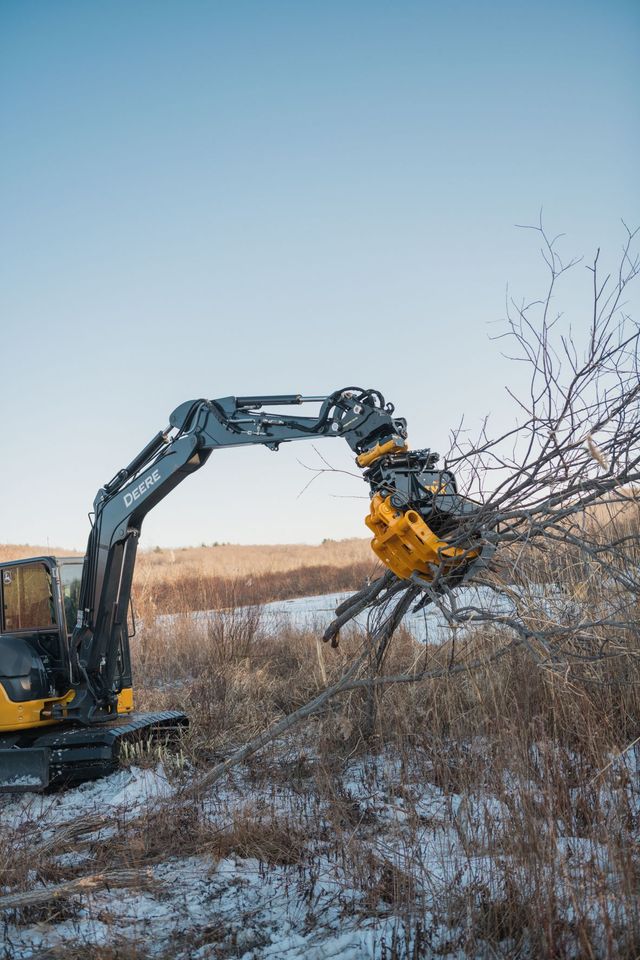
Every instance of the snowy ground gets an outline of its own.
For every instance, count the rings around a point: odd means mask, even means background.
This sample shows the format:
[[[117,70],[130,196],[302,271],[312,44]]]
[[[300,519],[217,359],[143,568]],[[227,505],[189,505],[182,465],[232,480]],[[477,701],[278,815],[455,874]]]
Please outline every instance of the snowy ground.
[[[333,842],[318,841],[310,857],[295,865],[269,864],[250,858],[173,857],[153,867],[149,889],[102,891],[83,899],[72,918],[57,923],[9,924],[4,931],[5,957],[37,958],[43,949],[70,943],[97,946],[120,940],[143,943],[151,955],[164,956],[169,942],[176,943],[175,957],[204,958],[235,956],[251,960],[262,957],[295,960],[352,960],[384,956],[400,935],[407,949],[416,937],[384,899],[375,904],[347,874]],[[44,843],[65,825],[101,816],[131,817],[173,790],[160,766],[154,770],[129,769],[96,783],[53,796],[23,795],[0,806],[4,829],[36,828],[38,841]],[[401,831],[407,816],[406,799],[393,796],[398,772],[390,767],[354,765],[341,788],[351,810],[351,831],[360,829],[369,836],[370,855],[398,867],[406,856]],[[222,829],[237,816],[281,820],[285,827],[323,818],[319,835],[334,828],[324,804],[313,794],[274,785],[249,790],[240,779],[215,793],[206,804],[205,814],[213,826]],[[454,831],[451,822],[460,801],[432,788],[416,797],[415,811],[425,822],[422,856],[428,864],[428,876],[445,878],[453,867]],[[83,861],[91,872],[86,843],[107,837],[111,827],[99,827],[83,837],[85,852],[60,854],[64,863]],[[434,926],[430,940],[440,937]],[[441,936],[448,939],[450,932],[443,928]],[[442,836],[433,827],[440,824]]]
[[[230,853],[220,858],[210,854],[169,857],[151,865],[144,881],[124,889],[104,889],[75,898],[60,919],[34,922],[11,913],[5,923],[0,956],[35,960],[54,948],[72,944],[88,950],[113,943],[136,944],[141,956],[197,960],[237,957],[246,960],[357,960],[440,956],[464,958],[465,918],[452,922],[452,903],[502,896],[506,873],[520,884],[525,897],[529,879],[514,860],[506,871],[498,853],[519,812],[536,788],[522,783],[510,785],[506,801],[483,792],[465,796],[445,791],[429,780],[428,766],[408,767],[393,756],[348,762],[336,786],[332,805],[314,790],[312,779],[297,780],[281,776],[291,761],[284,755],[276,764],[273,779],[256,783],[242,774],[230,779],[201,804],[200,813],[215,833],[241,821],[276,826],[285,845],[290,832],[292,850],[306,836],[304,853],[288,863]],[[87,822],[81,842],[57,856],[58,863],[91,873],[93,846],[110,838],[118,824],[179,798],[179,784],[169,782],[161,765],[153,769],[130,768],[96,783],[50,796],[26,795],[1,799],[2,832],[19,843],[27,834],[36,851],[66,825]],[[606,843],[582,839],[559,821],[554,842],[555,862],[548,865],[556,877],[558,897],[576,897],[584,872],[596,870],[605,878],[612,868]],[[626,786],[636,818],[640,812],[637,783]],[[34,888],[40,883],[36,853],[32,869]],[[418,914],[408,911],[409,898],[422,904]],[[358,855],[348,849],[357,837]],[[484,751],[482,740],[469,749]],[[606,795],[612,810],[615,797]]]
[[[351,596],[353,592],[340,592],[267,603],[258,608],[261,628],[267,631],[275,632],[285,627],[322,633],[335,616],[336,607]],[[512,585],[509,589],[513,597],[520,595],[521,605],[547,617],[554,623],[567,623],[582,613],[559,589],[549,585],[530,584],[525,596],[518,587]],[[462,586],[455,590],[455,601],[458,614],[465,614],[471,622],[474,609],[481,610],[484,614],[514,615],[515,603],[504,593],[500,594],[484,586]],[[418,611],[408,611],[403,620],[403,625],[417,640],[437,644],[451,638],[451,627],[441,609],[432,604]],[[196,611],[190,615],[194,625],[206,628],[207,623],[225,616],[225,610]],[[369,615],[364,612],[351,621],[356,629],[366,630]],[[169,614],[156,618],[159,625],[175,622],[177,615]],[[237,616],[237,611],[227,614],[232,617]],[[238,608],[249,610],[254,608]]]
[[[166,855],[145,861],[135,882],[78,893],[64,900],[64,909],[1,911],[0,959],[50,960],[72,948],[89,957],[101,946],[125,945],[118,957],[207,960],[234,957],[250,960],[404,960],[435,955],[462,960],[475,912],[504,897],[509,884],[515,884],[525,902],[534,882],[513,852],[513,840],[527,811],[544,810],[544,792],[533,774],[538,758],[531,756],[531,774],[490,789],[480,780],[474,793],[443,786],[427,758],[380,755],[348,760],[334,770],[328,791],[314,773],[318,757],[292,740],[270,759],[271,773],[255,777],[250,769],[235,773],[191,808],[217,842],[201,850],[172,844]],[[2,851],[28,851],[31,890],[104,869],[104,851],[132,821],[160,813],[170,826],[183,800],[184,780],[159,765],[149,768],[131,767],[98,782],[60,793],[0,796],[0,871],[3,867]],[[607,835],[627,831],[630,845],[636,844],[640,819],[638,749],[613,760],[597,799],[603,820],[598,839],[583,834],[576,822],[540,820],[539,834],[551,851],[543,869],[551,874],[550,885],[569,918],[588,885],[586,877],[598,876],[601,888],[594,912],[604,904],[624,924]],[[270,603],[262,611],[262,628],[324,628],[347,593]],[[232,840],[239,824],[260,825],[295,857],[254,850]],[[437,642],[445,638],[445,619],[439,611],[430,608],[407,618],[415,638]],[[489,598],[470,588],[458,590],[458,603],[471,605]],[[468,745],[469,752],[489,761],[488,745],[480,739]],[[220,611],[193,614],[194,623],[204,625]],[[85,828],[65,844],[64,830],[79,824]],[[506,944],[504,956],[518,956],[515,944]],[[0,898],[11,889],[0,873]],[[497,956],[489,950],[476,956]],[[534,883],[548,882],[539,874]]]

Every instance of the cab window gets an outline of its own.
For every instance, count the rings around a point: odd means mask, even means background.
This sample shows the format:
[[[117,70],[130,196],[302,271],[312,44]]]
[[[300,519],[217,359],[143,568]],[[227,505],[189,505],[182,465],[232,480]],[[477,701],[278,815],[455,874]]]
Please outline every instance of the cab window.
[[[38,562],[2,568],[1,579],[3,618],[3,629],[7,631],[31,629],[46,629],[56,625],[55,610],[50,572],[45,564]]]
[[[71,633],[76,625],[82,573],[82,563],[63,563],[60,568],[67,632]]]

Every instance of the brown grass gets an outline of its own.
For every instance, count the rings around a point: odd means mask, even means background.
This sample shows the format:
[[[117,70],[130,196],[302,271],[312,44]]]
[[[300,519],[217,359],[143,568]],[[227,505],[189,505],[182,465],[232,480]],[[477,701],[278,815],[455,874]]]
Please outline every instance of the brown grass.
[[[320,545],[299,544],[253,545],[220,544],[172,549],[158,549],[139,552],[139,564],[147,579],[171,579],[175,576],[223,577],[233,579],[243,576],[254,576],[266,573],[283,572],[304,567],[315,566],[343,567],[370,560],[372,556],[368,539],[353,538],[341,540],[325,540]]]
[[[145,619],[159,614],[218,609],[232,609],[239,606],[269,603],[273,601],[359,589],[367,579],[379,575],[380,569],[374,559],[342,566],[304,566],[286,571],[276,571],[234,578],[189,574],[175,575],[167,579],[155,579],[150,582],[138,577],[135,595],[136,608]]]
[[[337,577],[360,576],[362,569],[318,564],[293,573],[264,571],[247,580],[199,577],[193,571],[154,580],[155,609],[182,611],[170,621],[149,619],[132,644],[139,709],[185,708],[192,722],[176,758],[152,752],[134,762],[155,765],[160,756],[174,779],[176,794],[162,806],[149,804],[142,817],[123,818],[104,836],[81,828],[40,844],[37,856],[27,835],[0,829],[0,882],[18,891],[37,885],[60,884],[84,873],[109,875],[123,865],[141,874],[172,857],[198,856],[214,870],[220,859],[256,860],[267,877],[275,870],[286,870],[292,890],[304,887],[312,903],[315,878],[332,867],[337,883],[356,890],[360,897],[347,908],[363,917],[397,917],[397,939],[380,948],[375,960],[445,956],[630,960],[640,955],[640,790],[638,786],[640,718],[640,629],[628,631],[618,657],[559,675],[534,665],[522,649],[483,669],[380,690],[374,729],[370,730],[366,691],[352,691],[286,739],[251,760],[210,799],[218,814],[212,818],[202,798],[180,798],[185,764],[191,777],[321,691],[355,656],[362,640],[346,630],[337,651],[318,644],[316,634],[293,629],[265,630],[258,607],[245,604],[249,595],[269,598],[293,584],[305,594]],[[215,912],[206,930],[178,934],[165,957],[187,957],[206,942],[215,958],[241,955],[226,926],[215,922]],[[393,674],[416,662],[446,667],[450,649],[423,646],[401,630],[391,646],[385,670]],[[540,572],[561,581],[568,595],[599,609],[608,589],[594,582],[585,596],[576,568],[567,557]],[[467,636],[467,655],[486,654],[503,642],[499,634],[486,627]],[[52,923],[74,915],[74,903],[65,901],[12,919],[19,924],[34,918]],[[148,957],[144,941],[121,945],[103,956]],[[89,864],[61,867],[57,855],[71,849],[89,854]],[[189,616],[190,610],[220,608],[203,626]],[[75,956],[78,945],[72,942],[65,956]]]
[[[56,556],[60,557],[81,556],[84,555],[79,552],[61,547],[41,546],[25,544],[0,544],[0,562],[4,562],[41,556]]]
[[[317,545],[301,544],[256,545],[214,544],[195,547],[140,549],[138,556],[138,576],[146,580],[164,580],[189,576],[236,578],[240,576],[252,576],[272,572],[282,572],[309,566],[347,567],[371,559],[369,539],[351,538],[342,540],[326,540]],[[0,544],[0,562],[39,556],[81,556],[82,552],[65,548],[24,544]]]
[[[124,819],[103,840],[92,838],[90,822],[41,845],[37,860],[38,884],[60,884],[84,874],[110,876],[125,863],[145,884],[146,870],[172,857],[198,856],[213,865],[222,859],[256,860],[264,870],[288,869],[292,879],[311,877],[329,862],[362,895],[356,910],[366,916],[398,916],[402,937],[387,957],[430,957],[433,930],[448,932],[450,952],[481,957],[635,958],[640,944],[640,852],[637,847],[640,807],[631,738],[640,728],[640,670],[637,646],[623,664],[601,666],[599,685],[567,680],[533,669],[523,652],[478,672],[390,689],[381,694],[374,736],[368,736],[365,697],[354,691],[291,738],[256,758],[230,783],[237,799],[227,800],[222,819],[211,820],[199,800],[179,800],[180,769],[176,767],[177,796],[159,809],[151,804],[142,818]],[[348,634],[339,650],[323,649],[324,667],[320,670],[315,635],[292,631],[266,635],[254,611],[240,610],[230,622],[218,614],[198,640],[186,617],[140,637],[136,651],[140,708],[188,708],[193,724],[181,747],[181,761],[200,771],[269,723],[305,702],[353,657],[359,640]],[[4,835],[4,882],[19,890],[32,888],[34,856],[28,845]],[[73,916],[74,904],[63,899],[21,915],[20,922],[58,922]],[[392,647],[388,669],[393,672],[424,651],[404,632]],[[424,840],[439,838],[459,849],[454,862],[424,861]],[[90,866],[60,867],[55,857],[68,849],[91,852]],[[235,955],[226,942],[227,931],[214,925],[207,928],[220,958]],[[184,933],[170,956],[188,956],[193,943]],[[402,810],[404,820],[391,829],[382,812]],[[491,867],[475,881],[463,883],[487,857]],[[436,647],[426,652],[433,665],[446,661],[446,652]],[[424,796],[439,798],[433,811],[420,809]],[[494,641],[485,633],[473,642],[484,650]],[[443,871],[434,902],[432,871]],[[132,956],[147,957],[142,941]],[[354,794],[354,777],[363,788]]]
[[[238,545],[226,544],[187,548],[139,551],[135,575],[133,597],[137,614],[147,619],[158,614],[233,607],[241,605],[258,604],[304,596],[358,589],[367,579],[379,575],[380,567],[367,541],[354,538],[340,541],[326,540],[321,545]],[[0,562],[37,556],[80,556],[77,552],[60,548],[8,544],[0,546]]]
[[[480,670],[380,691],[374,734],[369,731],[366,695],[353,691],[297,735],[293,758],[274,772],[274,757],[254,760],[248,769],[254,784],[282,780],[321,804],[336,851],[348,843],[348,873],[356,882],[371,912],[384,907],[402,916],[412,950],[421,941],[425,949],[414,956],[430,956],[428,938],[419,926],[427,904],[435,921],[451,931],[451,947],[472,956],[637,957],[640,946],[640,848],[640,797],[636,777],[640,723],[640,631],[634,631],[617,658],[561,675],[533,666],[524,650]],[[206,770],[213,760],[310,699],[356,655],[360,639],[347,632],[338,651],[318,649],[316,636],[285,629],[265,635],[257,612],[244,609],[232,616],[216,614],[198,640],[187,617],[139,641],[150,645],[141,661],[144,707],[181,706],[190,710],[194,723],[185,748],[194,766]],[[430,867],[420,861],[420,842],[426,830],[447,833],[441,821],[425,822],[414,804],[426,787],[455,802],[449,813],[462,854],[456,865],[461,877],[481,859],[491,858],[490,878],[461,886],[454,870],[446,880],[434,909],[424,886]],[[376,756],[392,763],[396,772],[386,786],[389,803],[407,811],[402,840],[407,855],[398,859],[375,852],[372,839],[381,825],[344,784],[344,772],[356,758],[374,765]],[[224,839],[242,856],[253,854],[269,863],[278,855],[278,837],[287,836],[274,809],[271,823],[247,809],[240,824],[236,817]],[[402,631],[393,643],[386,668],[391,675],[426,657],[430,668],[447,665],[448,648],[424,647]],[[606,600],[606,587],[592,584],[586,599],[573,566],[566,562],[552,565],[567,593],[596,608]],[[504,640],[487,627],[469,636],[467,655],[485,654]],[[305,822],[303,849],[294,848],[299,863],[312,862],[314,845],[328,834]],[[174,645],[164,677],[173,676],[173,685],[158,692],[159,673],[173,636]],[[176,654],[183,653],[183,685],[174,683],[180,670]],[[592,851],[585,861],[578,852],[584,848]]]

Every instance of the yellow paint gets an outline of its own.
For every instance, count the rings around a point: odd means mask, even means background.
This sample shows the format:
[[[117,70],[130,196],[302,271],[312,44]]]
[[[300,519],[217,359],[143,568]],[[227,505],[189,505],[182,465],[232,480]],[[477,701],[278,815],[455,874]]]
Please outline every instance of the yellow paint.
[[[424,485],[423,489],[428,491],[435,495],[445,495],[447,492],[447,488],[446,483],[442,482],[435,482],[428,485]]]
[[[122,689],[118,697],[117,713],[128,713],[132,711],[134,706],[133,699],[133,689],[131,687]]]
[[[8,696],[3,686],[0,683],[0,732],[8,732],[50,725],[59,721],[51,719],[42,719],[43,712],[49,712],[54,704],[67,705],[75,696],[75,692],[71,690],[61,697],[51,699],[40,699],[19,703],[13,702]]]
[[[72,689],[60,698],[40,699],[19,703],[12,701],[8,696],[3,686],[0,683],[0,732],[11,732],[48,726],[61,721],[57,719],[46,719],[53,705],[58,704],[66,705],[74,699],[75,693]],[[117,713],[122,714],[130,713],[133,709],[133,691],[130,687],[122,690],[118,696]]]
[[[396,439],[392,439],[383,444],[377,444],[374,448],[359,455],[356,459],[357,464],[362,468],[369,466],[373,462],[386,454],[407,452],[409,446],[405,443],[399,443]]]
[[[477,557],[479,552],[450,546],[433,532],[415,510],[397,511],[391,504],[389,496],[385,500],[379,493],[372,498],[370,514],[365,518],[365,522],[374,535],[371,546],[378,558],[401,579],[409,579],[415,571],[424,579],[433,580],[437,568],[441,566],[448,570]]]

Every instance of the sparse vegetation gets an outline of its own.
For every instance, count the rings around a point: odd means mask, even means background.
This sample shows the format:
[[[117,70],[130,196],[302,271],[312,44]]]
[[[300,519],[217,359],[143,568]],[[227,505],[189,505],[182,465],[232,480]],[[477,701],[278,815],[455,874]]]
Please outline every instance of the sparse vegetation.
[[[319,545],[299,544],[249,545],[215,543],[208,546],[141,550],[136,571],[140,585],[155,583],[160,580],[188,577],[225,578],[233,580],[243,576],[256,576],[296,570],[309,567],[325,567],[342,568],[361,563],[371,563],[371,553],[363,524],[363,538],[353,538],[341,540],[325,540]]]
[[[239,606],[269,603],[273,601],[358,589],[365,581],[380,574],[380,566],[373,558],[366,561],[343,566],[313,565],[284,571],[266,572],[232,578],[221,576],[216,577],[184,573],[140,584],[136,593],[136,609],[145,617],[168,613],[218,609],[231,609]]]
[[[323,711],[236,770],[211,793],[193,793],[184,788],[233,749],[322,690],[361,650],[362,634],[347,632],[337,650],[317,646],[316,633],[265,629],[258,606],[215,612],[198,632],[186,612],[144,627],[136,642],[138,704],[142,709],[187,708],[193,722],[176,755],[152,752],[129,761],[165,773],[171,784],[167,795],[147,799],[132,810],[61,823],[55,818],[56,798],[25,812],[21,822],[3,819],[0,831],[0,875],[4,891],[5,957],[17,956],[20,931],[39,923],[52,932],[63,927],[72,952],[82,948],[87,918],[113,927],[114,944],[118,944],[119,914],[108,891],[117,886],[125,897],[167,898],[166,874],[197,858],[201,877],[215,884],[220,863],[255,864],[266,884],[303,885],[307,934],[319,923],[329,875],[341,924],[370,923],[379,958],[460,954],[484,957],[636,957],[640,948],[640,857],[637,845],[640,816],[637,737],[640,726],[640,634],[637,630],[616,659],[595,663],[589,672],[563,677],[533,665],[522,648],[486,667],[447,675],[452,645],[425,646],[401,629],[389,651],[385,671],[393,675],[418,662],[443,675],[381,691],[373,731],[369,729],[366,690],[356,688],[326,705]],[[215,898],[198,921],[174,933],[162,957],[209,957],[260,956],[270,940],[259,922],[249,943],[243,942],[241,914],[219,921]],[[584,595],[569,563],[553,568],[568,599],[586,607],[601,603],[607,586]],[[466,630],[461,663],[484,656],[502,641],[486,628]],[[157,953],[132,926],[113,956],[144,958]]]

